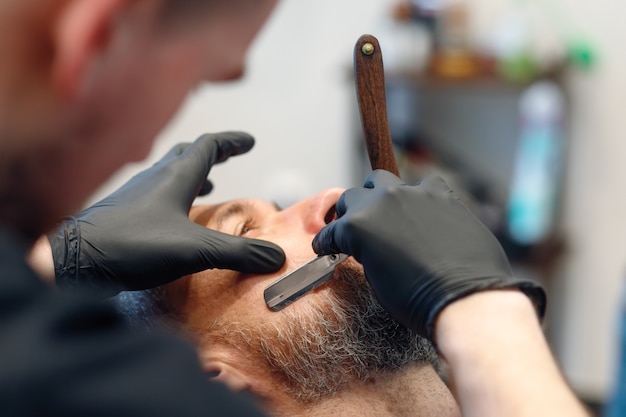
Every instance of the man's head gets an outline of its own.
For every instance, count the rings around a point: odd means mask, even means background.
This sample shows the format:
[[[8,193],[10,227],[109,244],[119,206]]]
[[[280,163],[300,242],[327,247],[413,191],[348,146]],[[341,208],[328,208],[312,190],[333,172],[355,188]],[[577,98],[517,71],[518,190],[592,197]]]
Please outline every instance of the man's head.
[[[2,56],[0,67],[0,224],[11,224],[32,237],[42,232],[61,216],[76,210],[94,189],[125,163],[142,159],[146,156],[156,135],[173,115],[189,91],[203,81],[228,81],[242,75],[246,50],[277,0],[5,0],[0,3],[0,49]]]
[[[235,389],[249,389],[261,398],[271,401],[282,396],[303,404],[314,403],[334,395],[354,382],[367,383],[383,375],[399,371],[416,364],[431,364],[437,359],[432,346],[392,320],[376,300],[364,277],[362,267],[351,258],[341,264],[329,282],[279,312],[273,312],[264,304],[263,289],[284,273],[294,269],[315,256],[310,245],[314,235],[333,218],[335,204],[343,190],[331,189],[282,210],[269,203],[258,200],[238,200],[213,206],[199,206],[192,209],[190,216],[196,223],[227,233],[272,241],[284,249],[287,260],[282,270],[269,275],[248,275],[226,270],[210,270],[187,277],[152,292],[140,307],[157,304],[157,315],[165,313],[174,325],[182,327],[198,347],[204,369]],[[149,316],[149,311],[138,314],[139,318]]]

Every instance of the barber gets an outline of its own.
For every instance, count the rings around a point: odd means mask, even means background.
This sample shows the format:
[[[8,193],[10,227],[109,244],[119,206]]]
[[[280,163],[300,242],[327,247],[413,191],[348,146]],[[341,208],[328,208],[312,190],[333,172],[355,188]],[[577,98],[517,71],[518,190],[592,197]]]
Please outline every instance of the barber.
[[[238,133],[206,135],[191,144],[179,146],[112,196],[58,225],[62,218],[75,212],[98,186],[124,164],[145,158],[156,135],[174,113],[190,90],[202,82],[231,80],[242,75],[246,49],[275,4],[275,0],[4,0],[0,1],[0,293],[0,415],[13,417],[72,416],[261,416],[250,400],[208,380],[192,347],[170,335],[133,333],[105,297],[122,290],[152,287],[204,268],[229,268],[258,273],[277,270],[284,264],[284,252],[273,244],[211,233],[187,220],[187,211],[195,197],[211,189],[206,177],[214,164],[248,151],[255,143],[249,135]],[[25,260],[28,253],[38,269],[56,277],[60,290],[44,283]]]

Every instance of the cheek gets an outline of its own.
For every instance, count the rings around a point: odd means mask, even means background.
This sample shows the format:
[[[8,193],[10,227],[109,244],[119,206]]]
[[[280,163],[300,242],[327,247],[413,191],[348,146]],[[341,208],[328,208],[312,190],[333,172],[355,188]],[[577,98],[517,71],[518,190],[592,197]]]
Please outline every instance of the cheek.
[[[192,327],[201,328],[209,325],[217,319],[239,322],[251,323],[259,321],[267,310],[263,297],[263,290],[273,278],[263,275],[258,276],[244,275],[234,271],[222,270],[210,270],[192,276],[186,291],[183,311]]]
[[[202,77],[205,81],[216,82],[237,80],[242,77],[249,48],[257,32],[259,26],[258,22],[240,21],[234,21],[232,19],[210,25],[203,36],[196,38],[194,46],[195,50],[195,60],[198,64],[197,68],[202,69]]]
[[[236,281],[237,275],[234,271],[218,270],[208,270],[193,275],[186,278],[186,284],[182,279],[180,283],[175,284],[178,298],[180,299],[180,309],[187,318],[188,323],[193,327],[201,327],[210,323],[221,316],[223,312],[228,311],[237,300],[236,287]]]
[[[287,259],[283,273],[291,271],[301,266],[315,257],[316,255],[311,246],[311,240],[307,238],[306,240],[299,240],[295,239],[291,242],[288,242],[282,247],[290,249],[284,249],[286,254]]]
[[[247,237],[269,241],[281,247],[285,253],[286,257],[286,262],[280,270],[273,274],[266,275],[266,277],[276,279],[288,272],[293,270],[314,258],[316,255],[312,248],[312,242],[314,235],[310,234],[303,230],[301,226],[294,226],[284,225],[278,221],[271,229],[253,230]]]
[[[133,97],[138,103],[135,109],[135,124],[128,120],[127,128],[141,129],[143,132],[136,132],[137,137],[151,138],[150,143],[177,112],[190,92],[199,85],[203,78],[202,63],[207,52],[183,37],[165,44],[161,51],[156,52],[151,62],[147,62],[141,67],[136,80],[136,88],[141,90]],[[136,123],[138,119],[143,123]],[[147,72],[146,68],[150,68]]]

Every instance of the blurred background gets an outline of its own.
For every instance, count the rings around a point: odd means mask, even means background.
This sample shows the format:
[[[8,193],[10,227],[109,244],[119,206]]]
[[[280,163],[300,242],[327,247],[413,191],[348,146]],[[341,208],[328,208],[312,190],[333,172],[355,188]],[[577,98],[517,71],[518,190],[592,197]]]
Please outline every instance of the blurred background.
[[[546,332],[568,380],[582,399],[599,409],[610,395],[618,361],[618,320],[625,273],[626,239],[626,116],[622,115],[626,90],[626,25],[622,24],[626,3],[607,0],[584,2],[571,0],[292,0],[280,4],[251,50],[246,78],[235,83],[199,86],[157,141],[151,157],[144,163],[129,165],[92,197],[94,202],[115,189],[135,173],[154,162],[176,143],[193,141],[201,133],[245,129],[258,139],[254,151],[213,169],[214,192],[200,201],[211,202],[240,197],[269,198],[284,206],[331,186],[359,186],[370,170],[360,132],[352,69],[353,45],[362,33],[378,36],[383,50],[387,82],[387,100],[391,130],[403,179],[411,183],[428,173],[441,174],[463,197],[475,213],[494,231],[509,254],[517,274],[542,281],[550,293]]]

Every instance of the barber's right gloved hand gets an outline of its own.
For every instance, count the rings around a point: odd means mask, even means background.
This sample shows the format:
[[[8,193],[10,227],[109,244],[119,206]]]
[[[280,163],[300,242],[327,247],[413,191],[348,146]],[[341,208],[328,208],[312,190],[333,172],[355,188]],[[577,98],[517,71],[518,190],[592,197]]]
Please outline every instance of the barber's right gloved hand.
[[[210,192],[212,186],[207,177],[213,165],[250,150],[255,143],[252,137],[239,131],[204,135],[193,143],[178,145],[152,167],[140,173],[111,195],[64,222],[49,238],[52,247],[57,285],[63,288],[86,290],[102,296],[111,296],[123,290],[139,290],[159,286],[188,274],[211,268],[231,269],[249,273],[269,273],[281,268],[285,260],[284,252],[273,243],[233,236],[208,229],[193,222],[188,217],[189,210],[196,196]]]
[[[336,205],[337,218],[318,233],[313,242],[314,250],[319,254],[344,253],[352,255],[364,266],[365,274],[380,302],[396,320],[432,341],[435,321],[439,313],[448,305],[458,299],[477,292],[492,289],[517,288],[527,294],[534,303],[540,316],[544,315],[546,301],[543,289],[534,282],[514,278],[507,259],[495,236],[465,207],[440,177],[428,177],[416,186],[407,185],[391,173],[378,170],[368,177],[363,188],[354,188],[346,191]]]

